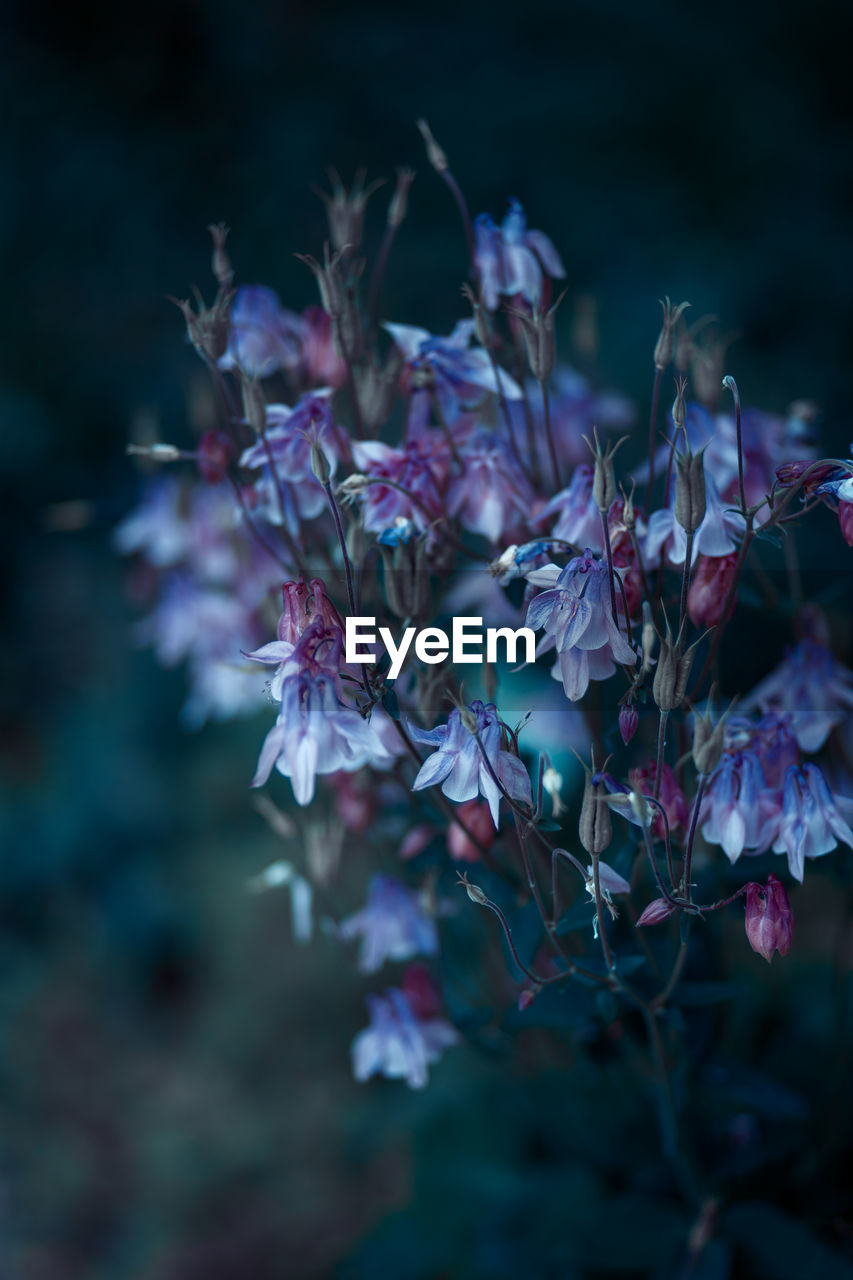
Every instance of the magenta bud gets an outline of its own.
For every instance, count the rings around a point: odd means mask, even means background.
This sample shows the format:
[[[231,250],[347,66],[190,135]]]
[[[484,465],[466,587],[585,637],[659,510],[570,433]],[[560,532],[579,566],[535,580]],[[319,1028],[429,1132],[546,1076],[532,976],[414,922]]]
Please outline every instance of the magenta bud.
[[[633,737],[638,727],[638,714],[633,703],[629,703],[622,706],[620,710],[618,719],[619,729],[624,745],[627,746]]]
[[[649,903],[643,911],[637,921],[637,926],[644,926],[655,925],[663,922],[671,916],[676,908],[664,898],[658,898]]]
[[[220,431],[210,430],[203,435],[199,441],[196,457],[197,466],[204,480],[210,484],[218,484],[223,480],[227,472],[229,457],[229,441]]]
[[[784,885],[772,872],[765,886],[752,882],[746,888],[745,926],[747,938],[753,950],[770,962],[776,949],[783,957],[790,950],[793,934],[793,914]]]
[[[519,994],[518,1005],[519,1012],[525,1011],[533,1002],[535,998],[536,992],[530,988],[526,988]]]

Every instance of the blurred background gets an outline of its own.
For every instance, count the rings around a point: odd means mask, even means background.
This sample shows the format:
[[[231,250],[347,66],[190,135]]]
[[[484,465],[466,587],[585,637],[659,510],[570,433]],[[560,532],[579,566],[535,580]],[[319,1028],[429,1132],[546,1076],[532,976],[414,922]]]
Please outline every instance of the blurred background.
[[[675,1208],[642,1201],[644,1097],[625,1089],[608,1056],[576,1065],[571,1091],[547,1033],[527,1032],[513,1053],[471,1044],[448,1055],[423,1096],[388,1081],[353,1084],[347,1046],[363,1022],[363,982],[339,947],[294,945],[285,902],[246,895],[245,880],[279,855],[278,842],[249,805],[247,787],[266,717],[185,734],[177,725],[184,680],[129,644],[134,608],[109,539],[136,496],[139,477],[123,451],[134,420],[153,414],[163,439],[184,444],[196,362],[168,294],[185,297],[194,282],[210,295],[208,222],[226,220],[238,280],[271,284],[294,310],[316,301],[312,280],[293,254],[323,247],[325,166],[389,177],[400,163],[419,171],[387,280],[383,315],[445,332],[460,315],[465,248],[447,191],[426,163],[414,119],[427,116],[473,208],[500,216],[513,195],[561,250],[573,295],[595,295],[601,330],[597,377],[631,395],[645,416],[661,296],[685,297],[741,335],[729,361],[746,402],[777,412],[801,396],[821,404],[832,449],[850,441],[851,139],[848,87],[851,11],[830,1],[689,7],[664,0],[411,5],[158,0],[143,6],[31,3],[4,6],[0,44],[0,218],[6,303],[0,311],[0,519],[3,525],[0,727],[0,1275],[5,1280],[259,1280],[330,1275],[411,1277],[672,1274],[671,1242],[684,1228]],[[733,966],[762,987],[762,1011],[714,1010],[701,1026],[743,1064],[771,1057],[783,1075],[776,1094],[748,1074],[731,1117],[762,1126],[770,1155],[745,1181],[744,1196],[774,1204],[731,1230],[732,1247],[707,1275],[783,1275],[796,1245],[813,1248],[808,1275],[848,1275],[838,1256],[853,1236],[844,1154],[831,1146],[815,1183],[807,1060],[831,1019],[802,965],[763,967],[738,938]],[[627,1131],[637,1139],[639,1189],[613,1170],[613,1147]],[[73,499],[91,504],[85,529],[52,529],[49,507]],[[831,922],[836,902],[820,881],[813,918]],[[367,239],[381,235],[383,194]]]

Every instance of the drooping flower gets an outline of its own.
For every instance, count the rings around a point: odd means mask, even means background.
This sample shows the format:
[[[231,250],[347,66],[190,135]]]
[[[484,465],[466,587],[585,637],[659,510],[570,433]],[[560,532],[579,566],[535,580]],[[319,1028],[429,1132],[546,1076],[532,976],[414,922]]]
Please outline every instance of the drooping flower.
[[[355,1079],[361,1083],[377,1073],[392,1079],[405,1079],[410,1088],[420,1089],[427,1085],[429,1066],[438,1061],[444,1050],[458,1042],[460,1036],[448,1021],[429,1010],[422,1015],[416,996],[398,988],[392,988],[383,996],[370,995],[367,1000],[371,1024],[358,1034],[352,1044],[352,1062]]]
[[[572,702],[582,698],[591,680],[604,680],[614,673],[616,663],[635,665],[637,658],[622,629],[613,617],[607,565],[596,559],[588,548],[584,555],[573,558],[562,570],[552,563],[526,575],[531,583],[550,587],[533,599],[528,608],[526,625],[534,630],[544,629],[545,633],[537,648],[537,655],[556,648],[556,661],[551,675],[562,682],[567,696]],[[619,605],[620,597],[617,588],[617,618],[624,615]]]
[[[853,849],[853,832],[844,817],[820,769],[814,763],[807,763],[800,767],[792,766],[786,773],[783,790],[781,812],[777,809],[768,824],[767,837],[775,853],[786,853],[791,875],[799,881],[803,880],[805,858],[816,858],[831,852],[841,841]]]
[[[775,793],[769,791],[757,754],[752,750],[726,752],[716,771],[711,775],[701,808],[702,835],[707,842],[720,845],[733,864],[744,851],[759,852],[768,848],[770,843],[767,822],[777,805]]]
[[[447,830],[447,845],[451,858],[458,861],[476,862],[482,859],[481,847],[488,849],[495,840],[495,831],[488,804],[480,799],[472,799],[460,805],[457,820],[450,824]]]
[[[499,228],[488,214],[480,214],[475,221],[475,262],[485,307],[491,311],[496,310],[500,296],[511,297],[519,295],[533,305],[541,298],[543,277],[564,278],[565,272],[562,262],[550,239],[543,232],[528,229],[525,214],[519,201],[513,198],[509,203],[509,210]]]
[[[793,914],[784,885],[770,872],[765,886],[752,882],[746,886],[745,927],[747,938],[753,950],[764,957],[769,963],[777,949],[782,957],[789,952],[793,935]]]
[[[464,528],[482,535],[495,544],[505,532],[519,527],[528,517],[534,497],[531,487],[502,441],[495,433],[483,429],[475,432],[460,448],[459,455],[464,465],[464,471],[450,480],[447,496],[448,513],[458,517]]]
[[[265,378],[282,370],[290,371],[298,367],[301,353],[300,346],[304,331],[304,322],[300,316],[283,308],[277,295],[272,289],[261,285],[249,285],[237,290],[230,311],[230,330],[227,350],[219,361],[219,367],[224,370],[239,368],[252,377]]]
[[[832,729],[844,722],[853,710],[853,672],[835,659],[829,648],[815,639],[807,638],[794,647],[787,650],[781,664],[753,690],[743,704],[745,710],[758,706],[763,710],[790,714],[791,725],[802,750],[811,753],[822,747]]]
[[[508,400],[522,399],[521,387],[501,369],[496,375],[489,353],[481,347],[470,345],[476,327],[472,318],[458,322],[448,337],[437,337],[414,325],[385,324],[404,359],[406,377],[415,384],[413,399],[419,397],[422,403],[416,407],[415,417],[419,425],[426,421],[429,410],[429,391],[417,389],[418,375],[428,377],[432,382],[445,419],[450,424],[454,423],[462,409],[476,407],[487,392],[497,393],[500,389]]]
[[[382,534],[399,520],[409,521],[422,531],[442,515],[447,478],[451,457],[447,440],[441,433],[429,431],[420,433],[401,447],[395,448],[378,441],[358,441],[353,443],[353,455],[356,466],[373,482],[364,486],[360,493],[365,529]]]
[[[451,711],[447,723],[428,732],[409,725],[410,736],[417,742],[436,747],[436,751],[423,763],[412,785],[412,791],[439,784],[443,793],[448,799],[462,803],[482,795],[488,803],[494,825],[498,828],[501,785],[514,800],[530,805],[532,798],[529,776],[518,756],[500,748],[501,730],[495,706],[476,700],[466,710],[466,718],[473,728],[468,728],[459,709]]]
[[[425,910],[418,895],[396,879],[387,875],[375,874],[369,880],[367,903],[362,909],[341,922],[338,928],[338,936],[345,941],[361,937],[359,968],[364,974],[378,971],[386,960],[405,961],[416,955],[435,955],[438,949],[438,939],[434,917]]]

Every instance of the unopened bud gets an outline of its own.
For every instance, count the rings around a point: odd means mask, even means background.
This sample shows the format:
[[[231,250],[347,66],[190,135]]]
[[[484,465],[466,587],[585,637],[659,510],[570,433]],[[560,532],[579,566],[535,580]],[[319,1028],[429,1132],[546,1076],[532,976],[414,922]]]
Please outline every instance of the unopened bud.
[[[673,913],[675,908],[666,898],[658,898],[649,903],[637,920],[637,926],[650,926],[665,922]]]
[[[163,463],[170,463],[178,461],[183,457],[182,451],[175,446],[163,443],[155,443],[145,446],[133,444],[127,444],[126,451],[128,455],[142,457],[152,461]]]
[[[518,1000],[518,1006],[519,1012],[523,1012],[532,1005],[537,993],[536,989],[526,988],[521,991]]]
[[[329,483],[331,472],[330,465],[325,453],[317,440],[312,440],[310,453],[311,467],[314,474],[317,479],[324,487]]]
[[[677,521],[687,533],[695,533],[701,524],[706,512],[706,492],[703,457],[703,451],[693,455],[688,448],[687,453],[677,453],[676,458],[676,482],[675,515]]]
[[[676,397],[673,403],[671,413],[676,430],[680,430],[684,425],[686,414],[686,409],[684,397],[687,385],[687,379],[684,377],[679,377],[675,379],[676,392]]]
[[[233,281],[234,273],[225,246],[229,228],[223,223],[210,225],[208,229],[213,239],[212,269],[215,279],[222,289],[228,289]]]
[[[782,956],[787,955],[792,942],[794,918],[785,888],[774,874],[770,873],[765,886],[755,883],[747,884],[746,892],[745,928],[750,947],[769,962],[777,949]]]
[[[636,731],[638,726],[638,714],[634,703],[626,703],[620,708],[618,720],[620,734],[624,745],[628,746]]]
[[[424,141],[429,162],[436,171],[441,173],[447,170],[449,166],[446,155],[435,139],[425,119],[419,119],[416,123]]]
[[[486,894],[479,886],[472,884],[464,873],[460,873],[457,883],[464,887],[470,900],[478,905],[487,905],[489,900]]]
[[[657,370],[662,371],[668,366],[672,358],[676,325],[683,312],[691,305],[687,302],[681,302],[677,307],[673,307],[668,296],[659,302],[663,310],[663,324],[654,351],[654,365]]]

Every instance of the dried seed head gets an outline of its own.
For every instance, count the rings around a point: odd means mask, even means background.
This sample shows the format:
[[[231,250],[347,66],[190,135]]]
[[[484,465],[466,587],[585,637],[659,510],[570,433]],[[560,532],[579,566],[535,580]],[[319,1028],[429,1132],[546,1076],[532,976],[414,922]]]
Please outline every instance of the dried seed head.
[[[426,120],[420,118],[416,123],[424,141],[429,162],[436,171],[440,173],[445,172],[449,167],[446,155],[435,139]]]
[[[686,409],[684,396],[687,386],[687,378],[683,376],[675,377],[676,396],[671,411],[676,430],[680,430],[684,425],[686,414]]]
[[[656,704],[661,711],[668,713],[678,708],[683,701],[698,641],[694,642],[686,652],[681,653],[681,631],[674,643],[668,625],[664,637],[660,637],[660,650],[653,683],[653,696]]]
[[[407,212],[408,194],[416,175],[415,171],[406,167],[399,167],[397,173],[396,188],[388,207],[387,222],[390,227],[399,227],[404,220]]]
[[[584,791],[579,824],[579,836],[581,843],[588,853],[596,857],[606,850],[612,840],[612,827],[609,809],[607,803],[607,794],[603,785],[592,781],[595,775],[586,769]]]
[[[229,228],[223,223],[209,225],[208,229],[213,239],[212,271],[217,282],[222,289],[228,290],[233,282],[234,274],[225,246]]]
[[[347,191],[336,171],[332,169],[328,171],[332,192],[328,193],[318,188],[314,188],[315,193],[325,202],[331,242],[337,252],[357,252],[361,244],[365,211],[370,196],[385,183],[381,178],[365,187],[366,172],[362,169],[356,173],[351,190]]]
[[[663,313],[662,327],[654,351],[654,365],[657,370],[662,371],[668,366],[672,358],[676,325],[683,312],[690,306],[690,302],[683,302],[674,308],[668,296],[663,300],[659,300]]]
[[[706,492],[703,457],[704,449],[694,456],[688,448],[687,452],[676,454],[676,482],[675,515],[677,521],[687,533],[695,533],[703,521],[706,511]]]
[[[520,320],[524,336],[530,370],[534,378],[541,383],[547,381],[553,370],[556,358],[555,343],[555,327],[554,316],[567,291],[564,290],[553,305],[546,310],[539,305],[534,307],[532,313],[513,308],[507,308],[508,313]]]

